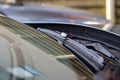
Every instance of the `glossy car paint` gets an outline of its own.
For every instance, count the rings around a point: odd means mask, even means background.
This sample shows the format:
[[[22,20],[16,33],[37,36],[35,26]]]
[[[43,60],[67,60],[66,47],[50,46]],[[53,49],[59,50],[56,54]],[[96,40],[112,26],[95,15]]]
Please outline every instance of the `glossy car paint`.
[[[91,14],[91,13],[80,10],[71,9],[63,7],[62,8],[55,6],[51,6],[43,5],[45,6],[40,5],[42,6],[24,5],[14,5],[4,4],[0,4],[0,11],[6,15],[7,16],[11,18],[20,22],[28,24],[31,23],[35,24],[40,23],[68,23],[79,24],[83,24],[96,26],[103,27],[106,23],[107,25],[109,21],[108,21],[102,17],[100,17],[94,14]]]

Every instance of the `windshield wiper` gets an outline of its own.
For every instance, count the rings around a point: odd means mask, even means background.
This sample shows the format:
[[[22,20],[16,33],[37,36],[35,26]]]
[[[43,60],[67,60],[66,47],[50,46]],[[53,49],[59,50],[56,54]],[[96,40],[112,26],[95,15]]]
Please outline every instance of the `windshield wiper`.
[[[112,53],[105,47],[100,43],[91,41],[83,41],[83,43],[79,42],[79,39],[78,41],[73,39],[70,33],[70,35],[69,35],[63,32],[54,31],[46,29],[40,28],[37,29],[37,30],[42,32],[49,36],[55,40],[60,44],[64,46],[73,52],[73,53],[74,54],[70,56],[63,56],[57,57],[61,59],[63,58],[60,57],[64,57],[63,59],[66,58],[74,58],[74,56],[73,55],[74,55],[78,58],[84,62],[84,64],[85,64],[94,72],[98,71],[105,67],[106,65],[110,65],[115,68],[120,66],[120,60]],[[94,48],[89,48],[89,47],[93,47]]]
[[[75,56],[80,59],[84,59],[82,60],[85,61],[88,65],[89,63],[89,66],[93,68],[90,68],[96,71],[97,71],[103,67],[104,66],[103,62],[104,64],[104,57],[103,59],[100,55],[96,54],[97,53],[89,49],[85,46],[84,45],[79,43],[80,42],[76,42],[76,41],[66,37],[67,35],[64,33],[56,32],[51,30],[39,28],[36,30],[38,30],[46,34],[54,39],[59,43],[62,45],[63,45],[72,51],[73,51]]]

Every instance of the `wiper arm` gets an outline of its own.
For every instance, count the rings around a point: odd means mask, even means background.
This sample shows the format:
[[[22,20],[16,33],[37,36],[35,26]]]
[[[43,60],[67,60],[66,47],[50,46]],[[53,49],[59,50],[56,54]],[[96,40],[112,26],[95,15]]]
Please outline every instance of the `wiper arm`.
[[[66,47],[71,50],[75,53],[74,55],[80,59],[82,58],[85,62],[87,62],[93,69],[94,67],[94,70],[98,71],[100,69],[105,65],[103,65],[104,59],[103,58],[94,52],[92,51],[82,44],[80,44],[80,43],[73,40],[64,36],[65,37],[61,36],[61,34],[60,33],[46,29],[39,28],[36,30],[38,30],[46,34],[54,39]]]

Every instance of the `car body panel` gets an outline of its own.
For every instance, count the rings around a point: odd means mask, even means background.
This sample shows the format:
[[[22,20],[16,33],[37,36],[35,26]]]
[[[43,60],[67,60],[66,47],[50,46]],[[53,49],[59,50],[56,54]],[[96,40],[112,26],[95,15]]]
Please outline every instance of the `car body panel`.
[[[109,21],[108,21],[104,18],[91,13],[80,10],[71,9],[63,7],[61,8],[54,6],[47,6],[46,4],[46,6],[24,5],[14,5],[4,4],[0,4],[1,7],[0,8],[1,12],[5,14],[7,16],[13,19],[23,23],[35,23],[33,24],[40,23],[58,23],[56,22],[62,23],[66,23],[81,24],[91,25],[95,26],[99,26],[103,27],[106,23],[107,25]]]

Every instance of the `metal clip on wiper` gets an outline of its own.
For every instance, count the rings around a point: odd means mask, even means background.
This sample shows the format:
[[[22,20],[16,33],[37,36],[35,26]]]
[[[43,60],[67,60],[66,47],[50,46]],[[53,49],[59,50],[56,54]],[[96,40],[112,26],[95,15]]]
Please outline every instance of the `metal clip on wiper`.
[[[51,30],[39,28],[36,30],[38,30],[46,34],[51,37],[57,41],[61,43],[66,47],[74,52],[74,55],[80,59],[80,60],[83,59],[83,61],[87,62],[84,64],[88,63],[90,66],[91,68],[92,66],[92,70],[94,67],[94,70],[98,71],[100,69],[105,65],[103,65],[104,59],[102,57],[97,54],[93,52],[85,46],[84,45],[77,42],[69,38],[68,38],[66,33],[61,33],[61,34]]]

